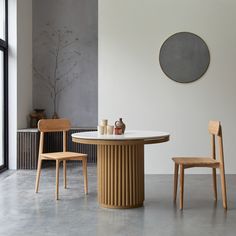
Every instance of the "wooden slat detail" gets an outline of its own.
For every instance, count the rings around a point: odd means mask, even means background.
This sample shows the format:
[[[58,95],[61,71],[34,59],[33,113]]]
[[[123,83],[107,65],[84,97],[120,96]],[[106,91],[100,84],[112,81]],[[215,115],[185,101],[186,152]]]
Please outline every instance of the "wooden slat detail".
[[[19,133],[18,131],[17,136],[17,169],[36,169],[37,165],[38,152],[39,144],[39,133],[37,132],[28,132],[30,133],[25,132]]]
[[[126,188],[125,183],[126,183],[125,181],[127,177],[126,174],[125,158],[126,158],[125,154],[125,150],[126,146],[122,146],[121,149],[121,155],[122,167],[121,165],[122,171],[122,183],[121,181],[122,187],[122,205],[126,205],[125,198],[126,200]]]
[[[118,192],[117,190],[118,198],[118,206],[121,206],[121,198],[122,190],[121,186],[122,176],[122,171],[121,167],[122,169],[121,164],[122,164],[121,161],[122,163],[121,154],[121,146],[119,145],[118,147],[117,145],[118,149],[118,158],[117,156],[118,160],[118,171],[117,169],[118,173]],[[116,146],[114,146],[115,147],[116,149]]]
[[[111,183],[111,190],[110,188],[111,194],[110,205],[114,205],[114,197],[115,199],[114,192],[114,181],[115,177],[114,168],[114,158],[110,158],[110,167]],[[114,155],[114,148],[113,150],[110,146],[110,157],[113,157]]]
[[[133,177],[132,179],[133,174],[132,159],[133,161],[132,152],[132,146],[128,146],[129,152],[128,156],[129,162],[129,189],[130,193],[133,192],[133,187],[132,183]],[[130,205],[133,205],[133,197],[131,193],[129,197],[130,201]]]
[[[107,176],[111,176],[111,167],[110,158],[111,160],[110,151],[111,150],[110,146],[107,146]],[[110,206],[111,202],[111,178],[107,178],[108,190],[107,188],[108,194],[108,203]]]
[[[36,129],[32,131],[32,129],[27,129],[23,130],[19,130],[17,133],[17,169],[36,169],[38,161],[39,137],[39,133]],[[73,152],[85,153],[88,154],[88,160],[87,158],[88,163],[97,163],[97,145],[92,145],[80,144],[72,142],[71,135],[72,133],[88,131],[93,131],[96,129],[72,128],[67,133],[67,150]],[[61,132],[56,132],[52,133],[45,133],[45,139],[44,152],[48,153],[49,152],[53,152],[62,151],[63,133]],[[45,162],[44,165],[45,166],[51,165],[51,162]]]
[[[126,181],[125,179],[126,183],[126,189],[125,187],[126,195],[126,204],[124,205],[129,206],[129,193],[128,195],[129,189],[129,177],[130,179],[129,174],[130,176],[129,169],[129,163],[128,150],[128,146],[125,146],[125,159],[126,173],[125,172],[126,176]]]
[[[101,188],[101,162],[100,164],[101,160],[101,158],[100,160],[101,156],[100,153],[101,149],[99,145],[97,148],[97,157],[98,155],[97,162],[97,168],[98,166],[97,171],[98,171],[97,176],[98,176],[97,181],[97,185],[100,190]],[[102,201],[101,200],[101,191],[99,191],[98,194],[98,202]]]
[[[98,145],[98,198],[99,202],[103,207],[114,208],[127,208],[138,207],[142,205],[144,200],[144,145],[136,144],[131,145]]]
[[[108,168],[107,164],[108,166],[108,161],[107,161],[108,159],[107,146],[105,146],[104,157],[104,168],[105,166],[104,175],[104,188],[105,202],[108,202]]]

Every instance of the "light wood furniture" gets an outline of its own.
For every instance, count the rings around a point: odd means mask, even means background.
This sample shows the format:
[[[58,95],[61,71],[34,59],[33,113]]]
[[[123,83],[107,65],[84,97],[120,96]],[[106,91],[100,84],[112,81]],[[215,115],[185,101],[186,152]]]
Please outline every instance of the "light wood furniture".
[[[96,132],[88,132],[72,134],[72,141],[87,144],[97,144],[98,151],[97,155],[98,195],[98,201],[100,206],[108,208],[131,208],[140,207],[143,205],[144,197],[144,145],[149,144],[167,142],[169,139],[169,134],[163,132],[141,131],[128,131],[123,135],[100,135]]]
[[[227,204],[226,185],[225,174],[224,159],[223,146],[222,129],[221,125],[219,121],[210,121],[208,127],[209,132],[211,136],[211,144],[212,148],[211,157],[175,157],[171,159],[175,162],[174,175],[174,186],[173,199],[176,203],[177,188],[178,182],[178,171],[180,168],[180,209],[183,209],[184,189],[184,171],[186,168],[199,167],[205,167],[212,168],[213,184],[214,197],[217,201],[217,194],[216,171],[217,167],[220,171],[221,183],[222,193],[223,207],[227,210]],[[216,151],[215,136],[218,136],[219,156],[218,160],[216,160]]]
[[[38,128],[40,132],[40,136],[39,151],[37,171],[35,191],[37,194],[39,187],[39,183],[41,171],[42,161],[52,160],[56,161],[56,193],[55,197],[57,201],[59,197],[59,167],[61,162],[63,162],[64,187],[65,188],[67,187],[66,168],[66,161],[71,160],[77,160],[82,161],[83,168],[84,182],[84,190],[87,195],[88,190],[87,175],[87,154],[78,153],[74,152],[69,152],[65,150],[67,150],[66,143],[67,145],[66,135],[71,126],[69,120],[65,119],[43,119],[38,122]],[[43,152],[44,148],[44,134],[47,132],[63,132],[63,152],[59,152],[45,153]]]

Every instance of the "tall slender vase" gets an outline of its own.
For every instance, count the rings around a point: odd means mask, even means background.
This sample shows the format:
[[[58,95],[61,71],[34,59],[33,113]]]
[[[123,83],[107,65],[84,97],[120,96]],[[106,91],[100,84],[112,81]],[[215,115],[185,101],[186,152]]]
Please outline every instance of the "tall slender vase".
[[[58,112],[54,112],[53,117],[52,115],[52,119],[59,119],[59,117],[57,113]]]

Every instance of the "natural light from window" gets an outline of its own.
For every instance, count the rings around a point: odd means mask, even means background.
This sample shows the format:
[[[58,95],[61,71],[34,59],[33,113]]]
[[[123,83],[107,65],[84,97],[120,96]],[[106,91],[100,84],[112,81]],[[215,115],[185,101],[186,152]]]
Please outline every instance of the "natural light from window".
[[[0,0],[0,39],[1,39],[5,40],[5,0]]]
[[[5,112],[5,105],[7,109],[4,89],[7,84],[7,70],[8,66],[6,57],[7,55],[7,30],[6,32],[7,26],[7,20],[6,22],[7,15],[6,11],[7,7],[7,1],[5,0],[0,0],[0,172],[5,168],[7,167],[7,158],[5,155],[6,151],[5,146],[6,142],[4,138],[6,133],[7,127],[6,128],[4,127],[5,123]]]
[[[4,164],[3,147],[3,106],[4,108],[3,99],[3,78],[4,80],[3,67],[4,64],[3,59],[3,53],[4,52],[0,51],[0,166]]]

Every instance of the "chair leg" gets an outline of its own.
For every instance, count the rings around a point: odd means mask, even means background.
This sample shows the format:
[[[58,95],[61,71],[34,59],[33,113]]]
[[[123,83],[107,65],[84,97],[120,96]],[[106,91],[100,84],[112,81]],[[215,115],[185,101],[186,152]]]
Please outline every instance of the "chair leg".
[[[67,169],[66,160],[63,160],[63,168],[64,182],[64,187],[66,190],[67,186]]]
[[[180,210],[184,209],[183,208],[184,191],[184,166],[182,165],[180,165]]]
[[[83,158],[82,162],[83,168],[84,183],[84,191],[86,195],[88,192],[88,187],[87,172],[87,158]]]
[[[222,166],[221,164],[220,169],[221,182],[222,194],[223,206],[227,211],[227,200],[226,187],[225,172],[223,164]]]
[[[217,185],[216,172],[216,168],[213,168],[212,171],[213,183],[214,197],[215,201],[217,201]]]
[[[36,177],[35,192],[38,193],[39,186],[39,182],[41,173],[42,160],[39,156],[38,160],[37,173]]]
[[[60,161],[58,160],[56,160],[56,196],[55,197],[57,201],[59,198],[59,171]]]
[[[179,165],[175,163],[174,172],[174,185],[173,198],[173,202],[176,203],[176,199],[178,184],[178,173]]]

